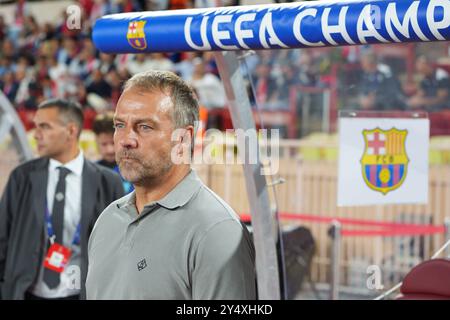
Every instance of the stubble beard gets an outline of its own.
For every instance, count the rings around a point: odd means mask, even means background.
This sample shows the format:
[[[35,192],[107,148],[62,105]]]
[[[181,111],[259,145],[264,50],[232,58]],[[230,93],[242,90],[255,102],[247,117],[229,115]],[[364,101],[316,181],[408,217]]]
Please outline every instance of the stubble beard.
[[[117,162],[119,166],[120,172],[124,179],[130,182],[135,186],[142,186],[153,185],[162,179],[166,174],[172,167],[173,165],[169,156],[165,157],[165,156],[156,160],[152,160],[148,161],[141,159],[138,157],[132,158],[132,160],[124,160],[120,157],[117,158]]]

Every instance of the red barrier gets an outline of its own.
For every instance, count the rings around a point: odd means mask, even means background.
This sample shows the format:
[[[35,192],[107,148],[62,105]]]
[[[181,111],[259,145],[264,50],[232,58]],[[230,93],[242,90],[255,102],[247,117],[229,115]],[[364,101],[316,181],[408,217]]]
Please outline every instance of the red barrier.
[[[441,226],[417,224],[383,222],[371,220],[355,219],[317,216],[304,214],[279,213],[279,218],[283,220],[298,220],[325,223],[330,223],[333,221],[337,221],[343,225],[353,225],[377,227],[377,230],[342,230],[342,236],[408,236],[427,235],[445,233],[445,227]],[[241,214],[240,217],[243,222],[251,222],[251,216],[247,214]]]

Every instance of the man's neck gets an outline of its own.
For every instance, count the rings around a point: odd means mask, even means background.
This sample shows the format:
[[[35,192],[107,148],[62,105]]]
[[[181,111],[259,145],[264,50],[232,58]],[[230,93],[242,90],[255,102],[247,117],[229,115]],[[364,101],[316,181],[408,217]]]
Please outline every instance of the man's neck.
[[[65,164],[71,161],[76,158],[79,154],[80,152],[80,148],[79,150],[78,146],[73,147],[75,148],[71,148],[71,150],[62,154],[61,154],[51,158],[63,164]]]
[[[135,186],[136,202],[136,208],[139,214],[141,213],[145,205],[151,202],[156,201],[162,199],[166,195],[181,181],[189,174],[190,170],[190,166],[184,165],[180,166],[177,166],[161,177],[156,181],[151,182],[144,186]]]

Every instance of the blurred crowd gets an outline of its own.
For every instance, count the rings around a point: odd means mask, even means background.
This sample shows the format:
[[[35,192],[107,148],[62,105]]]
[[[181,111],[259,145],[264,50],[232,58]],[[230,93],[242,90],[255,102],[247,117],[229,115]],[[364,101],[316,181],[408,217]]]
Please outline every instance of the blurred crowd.
[[[41,101],[53,97],[59,97],[77,100],[86,108],[92,108],[98,111],[113,109],[120,95],[123,81],[140,71],[152,69],[173,71],[189,81],[196,90],[200,100],[206,108],[223,107],[225,103],[225,98],[212,53],[184,53],[164,54],[156,53],[135,55],[131,54],[113,55],[101,53],[95,48],[91,38],[91,27],[96,19],[105,14],[143,10],[185,7],[188,5],[182,1],[108,1],[78,0],[83,13],[81,23],[81,29],[70,30],[66,25],[67,13],[63,12],[59,22],[39,24],[34,16],[28,13],[26,0],[17,2],[13,24],[6,25],[4,17],[0,16],[0,88],[17,109],[34,110]]]
[[[114,55],[101,53],[96,49],[91,39],[92,25],[99,16],[112,13],[148,10],[158,10],[215,6],[217,1],[157,0],[81,0],[77,1],[82,10],[81,28],[72,30],[67,27],[67,13],[63,11],[58,22],[39,24],[31,13],[25,0],[16,1],[13,24],[6,24],[4,17],[0,17],[0,88],[18,110],[34,110],[41,101],[54,97],[78,100],[85,108],[91,108],[98,112],[113,110],[120,95],[123,81],[140,71],[151,69],[170,70],[177,73],[193,86],[202,106],[207,109],[222,108],[226,106],[226,98],[212,52],[198,53],[191,52],[167,54],[156,53],[135,55],[131,54]],[[262,110],[292,110],[289,101],[291,88],[297,88],[299,96],[296,115],[301,115],[301,97],[308,94],[303,88],[325,89],[332,86],[333,76],[339,80],[338,107],[343,108],[354,108],[366,110],[419,110],[438,111],[450,109],[450,84],[449,69],[441,66],[426,55],[415,55],[415,68],[417,83],[413,90],[405,90],[405,80],[401,79],[399,71],[374,53],[369,46],[296,50],[274,50],[260,51],[246,58],[242,70],[250,75],[247,79],[249,95],[253,105],[258,104]],[[239,2],[227,1],[223,5],[233,5]],[[352,69],[345,67],[349,65],[358,66]]]
[[[262,109],[273,110],[283,108],[288,110],[289,88],[295,86],[298,95],[302,96],[321,91],[312,89],[326,89],[332,86],[330,77],[335,77],[339,81],[338,90],[339,108],[345,108],[382,111],[421,110],[432,112],[450,110],[450,64],[442,64],[436,59],[432,59],[426,54],[414,54],[413,61],[414,66],[413,83],[408,82],[405,70],[384,59],[375,53],[371,45],[359,47],[355,56],[354,48],[349,47],[297,50],[262,51],[258,53],[259,57],[252,66],[252,73],[255,86],[255,96]],[[404,63],[407,58],[402,57]]]

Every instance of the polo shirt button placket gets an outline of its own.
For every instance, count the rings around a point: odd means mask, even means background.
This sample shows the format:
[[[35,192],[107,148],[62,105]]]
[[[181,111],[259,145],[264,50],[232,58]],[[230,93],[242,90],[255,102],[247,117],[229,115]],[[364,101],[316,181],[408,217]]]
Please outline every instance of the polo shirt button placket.
[[[127,249],[131,249],[135,231],[136,227],[137,227],[136,222],[132,222],[127,228],[127,232],[126,233],[124,247]]]

